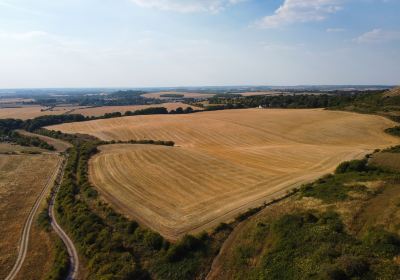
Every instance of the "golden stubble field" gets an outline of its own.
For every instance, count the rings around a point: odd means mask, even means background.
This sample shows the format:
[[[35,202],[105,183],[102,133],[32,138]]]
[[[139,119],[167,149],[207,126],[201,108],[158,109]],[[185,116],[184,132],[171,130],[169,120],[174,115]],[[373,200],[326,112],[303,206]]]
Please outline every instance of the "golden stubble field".
[[[52,175],[59,161],[59,156],[52,154],[28,155],[29,154],[11,155],[3,155],[0,155],[0,257],[0,279],[5,278],[12,268],[16,259],[19,241],[25,221],[38,196]],[[51,259],[48,236],[41,234],[34,234],[35,230],[32,233],[33,243],[39,241],[41,252],[47,257],[36,260],[36,266],[32,266],[26,269],[30,271],[34,270],[38,270],[44,273],[44,263]],[[32,254],[38,254],[29,250],[28,257]],[[38,248],[30,242],[30,247]],[[38,263],[43,267],[37,267]],[[37,224],[35,219],[34,224]]]
[[[82,107],[84,106],[62,106],[51,108],[35,105],[20,106],[13,108],[0,108],[0,119],[12,118],[25,120],[35,118],[40,116],[49,115],[77,114],[81,114],[85,116],[97,116],[95,117],[101,116],[107,113],[119,112],[123,114],[127,111],[133,111],[157,107],[165,107],[169,111],[175,110],[180,107],[184,109],[191,107],[196,110],[202,110],[202,108],[190,105],[180,102],[166,102],[166,103],[146,105],[138,105],[116,106]]]
[[[283,195],[292,188],[330,172],[342,161],[359,157],[375,149],[398,144],[399,140],[382,131],[395,124],[383,117],[317,109],[307,110],[275,110],[250,109],[246,110],[231,110],[182,115],[128,117],[58,125],[49,128],[69,133],[88,133],[105,140],[155,139],[175,141],[176,147],[144,145],[112,145],[100,147],[101,151],[90,161],[90,178],[100,191],[105,199],[120,211],[146,225],[172,240],[176,239],[189,232],[197,232],[209,228],[234,217],[241,212]]]
[[[56,112],[43,111],[47,108],[41,106],[35,105],[31,105],[33,106],[22,106],[14,108],[0,108],[0,119],[12,118],[25,120],[37,117],[44,115],[56,114],[60,114],[64,113],[60,111],[61,112],[54,113]]]
[[[116,112],[124,113],[127,111],[133,111],[151,108],[160,107],[165,107],[169,111],[175,110],[180,107],[184,109],[188,107],[192,107],[194,109],[198,110],[202,110],[202,108],[197,107],[186,104],[179,102],[170,102],[166,103],[147,105],[138,105],[116,106],[110,106],[92,107],[77,109],[72,112],[74,114],[81,114],[85,116],[101,116],[107,113],[111,113]]]

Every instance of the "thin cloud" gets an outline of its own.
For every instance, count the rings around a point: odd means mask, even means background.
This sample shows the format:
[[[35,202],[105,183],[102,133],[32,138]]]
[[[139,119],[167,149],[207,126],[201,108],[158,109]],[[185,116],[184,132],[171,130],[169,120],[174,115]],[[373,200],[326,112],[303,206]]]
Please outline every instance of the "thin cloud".
[[[0,38],[8,39],[21,40],[28,40],[40,37],[43,37],[48,35],[48,33],[43,31],[33,30],[35,31],[21,32],[1,32],[0,30]]]
[[[275,28],[283,26],[300,22],[302,23],[306,22],[321,21],[325,19],[331,14],[335,13],[342,9],[340,5],[340,0],[284,0],[283,4],[275,11],[273,15],[268,15],[258,22],[258,26],[262,28]]]
[[[331,33],[337,33],[346,31],[346,29],[342,28],[330,28],[326,29],[326,32]]]
[[[220,11],[232,5],[242,2],[247,0],[132,0],[135,4],[142,7],[160,9],[158,10],[172,11],[184,13],[203,12],[208,12],[215,13]]]
[[[400,40],[400,31],[387,31],[382,29],[376,28],[363,34],[353,39],[353,41],[360,44],[377,43],[385,43],[393,41],[397,41]]]

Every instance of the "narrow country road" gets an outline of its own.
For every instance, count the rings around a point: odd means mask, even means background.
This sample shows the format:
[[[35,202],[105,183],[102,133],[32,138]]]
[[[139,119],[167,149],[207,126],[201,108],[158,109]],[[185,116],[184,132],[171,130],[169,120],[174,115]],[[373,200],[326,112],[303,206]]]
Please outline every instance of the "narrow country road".
[[[60,181],[56,183],[56,187],[54,192],[51,198],[48,211],[52,227],[56,234],[61,238],[67,249],[70,260],[70,268],[68,273],[67,280],[74,280],[78,279],[79,263],[79,259],[77,251],[72,241],[57,222],[55,212],[54,202],[56,198],[64,171],[64,165],[62,171],[60,175]]]
[[[37,198],[25,222],[20,240],[19,242],[17,259],[11,271],[5,280],[10,280],[14,279],[19,272],[23,264],[27,254],[29,242],[30,233],[34,218],[41,204],[41,203],[52,186],[63,166],[63,160],[61,157],[54,172],[49,178],[41,192]]]

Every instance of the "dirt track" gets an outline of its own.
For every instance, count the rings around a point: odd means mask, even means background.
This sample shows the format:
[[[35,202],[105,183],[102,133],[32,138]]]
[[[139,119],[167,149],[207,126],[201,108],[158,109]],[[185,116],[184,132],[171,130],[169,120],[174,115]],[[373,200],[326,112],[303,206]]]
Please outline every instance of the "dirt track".
[[[29,213],[24,225],[18,247],[18,253],[16,261],[12,269],[8,275],[5,279],[7,280],[11,280],[15,278],[19,272],[23,264],[27,254],[31,229],[34,219],[43,199],[44,199],[47,194],[49,190],[52,186],[56,177],[62,162],[60,157],[57,166],[52,174],[48,179],[42,190],[36,200],[32,208]]]
[[[360,157],[373,149],[398,144],[397,139],[383,133],[384,129],[394,125],[392,121],[376,116],[319,110],[259,110],[253,109],[210,112],[179,116],[150,116],[130,117],[79,123],[64,124],[51,128],[69,133],[89,133],[106,140],[117,139],[126,140],[137,139],[174,140],[178,147],[172,147],[141,145],[115,145],[102,147],[102,153],[94,157],[90,164],[91,179],[106,198],[120,210],[161,233],[168,238],[176,239],[188,232],[194,232],[209,228],[229,219],[250,208],[285,194],[287,190],[332,171],[341,161]]]
[[[58,223],[56,219],[55,211],[54,206],[54,202],[59,189],[60,182],[57,182],[56,188],[51,198],[48,211],[51,222],[52,227],[55,232],[63,242],[66,247],[69,256],[70,266],[68,274],[66,280],[74,280],[78,279],[79,265],[79,257],[76,249],[74,244],[67,234],[64,231]],[[60,175],[59,179],[63,178],[64,170],[65,166],[63,165],[60,171]]]

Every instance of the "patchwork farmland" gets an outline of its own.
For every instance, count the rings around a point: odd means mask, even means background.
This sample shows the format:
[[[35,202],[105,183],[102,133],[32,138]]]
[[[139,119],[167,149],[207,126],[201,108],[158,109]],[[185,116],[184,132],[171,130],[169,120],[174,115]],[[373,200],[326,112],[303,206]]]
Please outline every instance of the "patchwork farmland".
[[[101,147],[101,152],[92,158],[90,165],[90,178],[106,200],[123,213],[156,230],[169,239],[174,240],[189,232],[198,232],[228,220],[252,207],[281,196],[294,187],[317,178],[331,171],[342,161],[360,157],[376,149],[398,144],[398,139],[384,133],[385,128],[393,126],[393,122],[383,117],[317,109],[307,110],[252,110],[231,110],[183,115],[157,115],[128,117],[58,125],[47,128],[70,133],[87,133],[104,140],[127,140],[136,139],[171,140],[177,143],[175,147],[144,145],[112,145]]]

